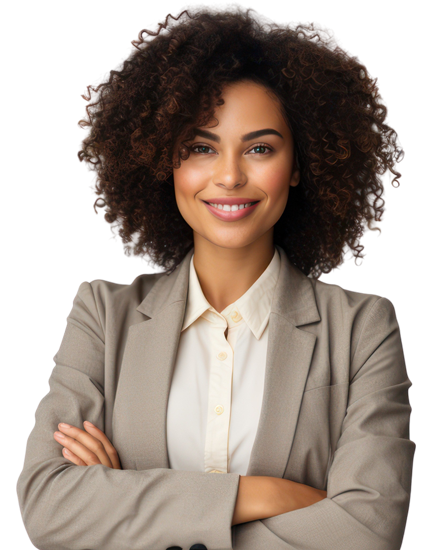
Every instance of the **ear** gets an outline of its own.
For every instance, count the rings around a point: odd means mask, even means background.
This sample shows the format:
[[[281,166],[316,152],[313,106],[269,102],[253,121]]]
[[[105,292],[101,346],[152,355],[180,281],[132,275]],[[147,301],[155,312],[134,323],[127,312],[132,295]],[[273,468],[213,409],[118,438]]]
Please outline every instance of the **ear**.
[[[290,186],[294,187],[298,185],[300,181],[300,170],[295,167],[294,167],[291,178],[290,182]]]

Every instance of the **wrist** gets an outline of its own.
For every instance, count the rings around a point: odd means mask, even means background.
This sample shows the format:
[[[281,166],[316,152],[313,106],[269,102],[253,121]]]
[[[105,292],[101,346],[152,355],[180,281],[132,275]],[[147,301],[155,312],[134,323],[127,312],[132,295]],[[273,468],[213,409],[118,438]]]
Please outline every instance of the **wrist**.
[[[276,503],[276,493],[272,478],[268,476],[240,476],[238,492],[232,521],[232,525],[263,519],[270,517]]]

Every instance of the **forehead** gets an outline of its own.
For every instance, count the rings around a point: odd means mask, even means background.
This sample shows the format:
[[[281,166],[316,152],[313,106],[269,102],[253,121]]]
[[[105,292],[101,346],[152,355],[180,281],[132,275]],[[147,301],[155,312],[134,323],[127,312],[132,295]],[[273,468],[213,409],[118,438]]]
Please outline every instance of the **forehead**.
[[[279,100],[272,90],[259,83],[248,81],[240,81],[226,84],[222,90],[221,98],[224,100],[224,104],[217,107],[215,113],[215,117],[219,119],[219,124],[228,124],[236,123],[233,125],[247,124],[251,123],[257,126],[280,123],[282,126],[284,121],[281,110],[281,105]]]
[[[230,101],[247,103],[250,101],[279,104],[279,101],[274,92],[269,88],[260,83],[247,80],[224,84],[222,91],[222,98],[226,101]]]

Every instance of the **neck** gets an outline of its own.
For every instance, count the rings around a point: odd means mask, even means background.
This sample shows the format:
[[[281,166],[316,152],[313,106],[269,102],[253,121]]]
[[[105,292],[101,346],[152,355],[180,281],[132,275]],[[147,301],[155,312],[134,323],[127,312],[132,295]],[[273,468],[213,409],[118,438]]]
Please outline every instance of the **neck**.
[[[234,248],[220,247],[194,233],[194,265],[203,293],[210,304],[219,312],[223,311],[226,307],[240,298],[255,282],[262,274],[268,266],[272,259],[276,248],[273,243],[273,232],[267,232],[256,241],[244,247]]]

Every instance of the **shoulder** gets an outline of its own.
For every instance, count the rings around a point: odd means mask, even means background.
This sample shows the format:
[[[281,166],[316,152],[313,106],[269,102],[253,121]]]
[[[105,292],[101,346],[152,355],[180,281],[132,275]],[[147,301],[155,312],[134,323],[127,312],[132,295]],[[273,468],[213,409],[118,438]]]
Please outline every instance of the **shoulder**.
[[[387,308],[394,308],[392,302],[386,297],[375,294],[356,291],[347,289],[335,284],[326,283],[322,281],[309,278],[314,290],[317,304],[322,309],[335,308],[345,312],[345,313],[365,311],[373,307],[376,302],[381,301],[381,306]]]
[[[350,290],[342,287],[340,285],[328,283],[318,280],[310,278],[310,281],[313,287],[317,301],[322,305],[327,305],[338,306],[345,309],[356,308],[363,304],[367,304],[378,300],[381,296],[374,294]]]
[[[355,291],[344,288],[336,284],[330,284],[314,279],[310,279],[315,294],[316,304],[324,327],[336,327],[350,331],[355,343],[362,334],[369,330],[387,333],[392,327],[396,328],[397,322],[395,308],[391,300],[386,297],[375,294]]]
[[[88,311],[98,317],[104,332],[109,323],[119,322],[122,324],[136,322],[144,319],[141,313],[137,312],[137,308],[151,290],[157,281],[166,274],[164,271],[159,273],[143,274],[139,275],[130,283],[125,284],[117,283],[101,279],[96,279],[89,282],[85,281],[81,283],[74,301],[76,302],[79,300],[84,303]]]
[[[165,273],[161,272],[159,273],[143,274],[139,275],[130,283],[124,284],[111,282],[106,280],[100,279],[93,280],[88,283],[81,283],[85,285],[89,284],[95,298],[104,304],[109,302],[122,304],[126,303],[132,305],[139,305],[155,284]]]

